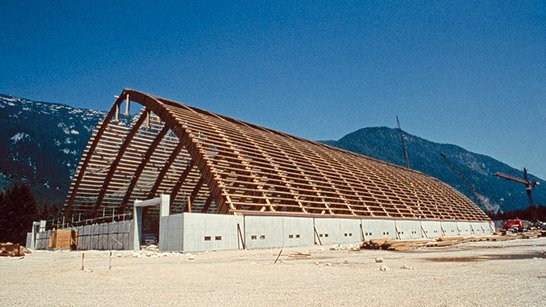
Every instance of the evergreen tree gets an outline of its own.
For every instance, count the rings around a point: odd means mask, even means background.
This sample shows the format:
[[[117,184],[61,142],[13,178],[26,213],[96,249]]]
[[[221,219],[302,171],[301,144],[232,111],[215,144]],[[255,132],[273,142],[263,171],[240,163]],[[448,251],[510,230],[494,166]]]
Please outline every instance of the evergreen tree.
[[[0,242],[10,242],[24,244],[26,240],[26,233],[30,231],[32,226],[32,222],[38,217],[37,212],[36,201],[29,186],[25,184],[21,185],[16,185],[4,192],[3,196],[0,199]]]

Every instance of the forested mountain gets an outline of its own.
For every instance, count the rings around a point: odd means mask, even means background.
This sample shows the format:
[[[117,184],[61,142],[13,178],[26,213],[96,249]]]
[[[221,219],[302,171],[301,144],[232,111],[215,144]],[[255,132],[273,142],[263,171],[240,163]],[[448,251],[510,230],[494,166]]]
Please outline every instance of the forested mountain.
[[[451,185],[471,198],[484,209],[483,202],[488,202],[494,207],[505,211],[527,207],[528,203],[525,187],[521,184],[505,180],[495,176],[495,172],[503,172],[518,177],[522,177],[522,171],[485,155],[474,153],[455,145],[437,143],[403,132],[404,138],[407,145],[409,159],[411,168],[439,179]],[[399,130],[385,127],[373,127],[360,129],[347,135],[336,141],[321,141],[327,144],[402,166],[404,165],[402,144]],[[546,186],[537,186],[534,190],[535,203],[546,204]],[[447,158],[463,176],[464,180],[460,178],[445,159],[439,153],[444,154]],[[477,199],[471,191],[471,183],[482,200]],[[531,175],[532,179],[540,181],[544,180]]]

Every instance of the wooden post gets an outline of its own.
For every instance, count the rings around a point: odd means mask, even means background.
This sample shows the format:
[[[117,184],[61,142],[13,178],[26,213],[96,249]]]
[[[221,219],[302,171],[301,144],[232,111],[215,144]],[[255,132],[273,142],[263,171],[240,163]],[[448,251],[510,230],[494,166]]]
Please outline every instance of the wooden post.
[[[191,197],[189,196],[187,196],[187,203],[188,207],[188,211],[190,214],[192,210],[191,209],[191,204],[192,206],[191,201]]]
[[[120,106],[119,104],[116,104],[115,113],[115,119],[113,119],[117,122],[119,122],[119,118]]]
[[[129,116],[130,114],[130,106],[129,93],[128,95],[127,93],[126,98],[125,112],[124,114],[125,116]]]

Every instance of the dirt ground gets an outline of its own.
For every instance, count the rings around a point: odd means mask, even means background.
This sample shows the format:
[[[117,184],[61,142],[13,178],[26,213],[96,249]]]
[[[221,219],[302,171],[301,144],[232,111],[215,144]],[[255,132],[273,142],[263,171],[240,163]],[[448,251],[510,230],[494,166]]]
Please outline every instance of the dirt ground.
[[[54,305],[59,306],[130,306],[184,306],[223,305],[268,306],[288,305],[293,306],[322,306],[345,305],[370,306],[546,306],[546,238],[525,240],[471,243],[447,248],[429,248],[408,252],[397,252],[374,250],[352,251],[343,247],[319,247],[284,249],[275,265],[280,249],[211,252],[194,254],[114,251],[112,259],[105,251],[85,251],[85,266],[82,271],[82,252],[55,251],[36,251],[22,258],[0,258],[0,271],[3,280],[0,286],[0,306]],[[293,256],[297,252],[311,256]]]

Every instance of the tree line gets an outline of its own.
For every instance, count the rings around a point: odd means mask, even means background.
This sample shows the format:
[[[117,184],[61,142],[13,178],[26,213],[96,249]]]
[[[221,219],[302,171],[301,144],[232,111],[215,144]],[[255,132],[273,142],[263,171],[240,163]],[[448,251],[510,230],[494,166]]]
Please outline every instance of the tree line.
[[[17,184],[0,193],[0,242],[8,242],[25,244],[26,240],[26,234],[31,231],[33,221],[42,220],[50,220],[56,217],[60,214],[60,207],[55,205],[48,206],[46,205],[40,210],[37,205],[36,200],[30,187],[26,184]]]

